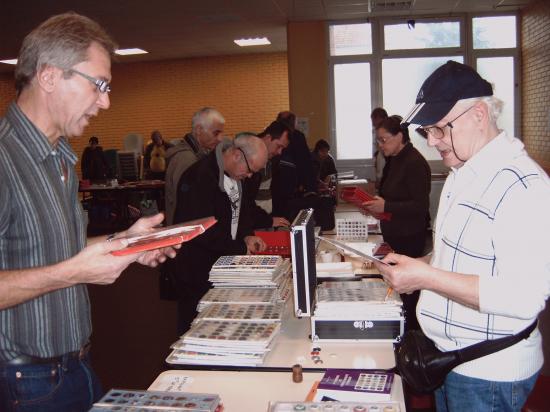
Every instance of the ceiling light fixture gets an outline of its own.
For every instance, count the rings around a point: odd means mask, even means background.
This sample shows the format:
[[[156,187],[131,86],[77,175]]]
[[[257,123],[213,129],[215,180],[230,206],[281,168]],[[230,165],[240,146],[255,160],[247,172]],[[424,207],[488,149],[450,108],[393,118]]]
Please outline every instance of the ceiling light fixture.
[[[138,48],[129,48],[125,49],[119,49],[115,51],[115,54],[120,55],[129,55],[146,54],[149,52],[148,51]]]
[[[12,65],[16,65],[17,63],[17,59],[10,59],[6,60],[0,60],[0,63],[3,63]]]
[[[264,37],[260,38],[257,38],[237,39],[233,42],[242,47],[253,46],[263,45],[267,45],[271,44],[271,43],[268,38]]]

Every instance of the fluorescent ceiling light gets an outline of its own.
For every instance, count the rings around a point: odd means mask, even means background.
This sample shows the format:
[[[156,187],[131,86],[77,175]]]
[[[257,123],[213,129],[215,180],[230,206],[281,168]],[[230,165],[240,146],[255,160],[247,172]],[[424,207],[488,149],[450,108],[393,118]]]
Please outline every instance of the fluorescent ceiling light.
[[[7,60],[0,60],[0,63],[10,64],[12,65],[16,65],[17,63],[17,59],[11,59]]]
[[[129,48],[125,49],[119,49],[114,52],[118,55],[131,55],[141,54],[145,54],[149,53],[145,50],[138,48]]]
[[[257,38],[239,39],[233,40],[235,41],[233,42],[242,47],[252,46],[263,45],[268,45],[272,43],[265,37],[261,37],[263,38]]]

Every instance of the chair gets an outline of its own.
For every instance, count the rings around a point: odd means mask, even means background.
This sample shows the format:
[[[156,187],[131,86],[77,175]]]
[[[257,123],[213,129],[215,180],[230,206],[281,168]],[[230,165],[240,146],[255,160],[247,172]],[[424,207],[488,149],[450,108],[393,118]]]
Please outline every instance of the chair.
[[[144,140],[142,136],[138,134],[134,133],[130,133],[124,137],[123,142],[124,151],[134,151],[138,157],[143,154],[144,146]]]
[[[131,151],[117,151],[117,167],[118,175],[119,179],[134,181],[138,180],[139,174],[137,155],[135,151],[129,150]]]
[[[118,171],[117,160],[117,154],[118,150],[116,149],[108,149],[103,151],[105,159],[106,162],[109,170],[108,169],[107,178],[109,179],[116,178],[117,176]]]

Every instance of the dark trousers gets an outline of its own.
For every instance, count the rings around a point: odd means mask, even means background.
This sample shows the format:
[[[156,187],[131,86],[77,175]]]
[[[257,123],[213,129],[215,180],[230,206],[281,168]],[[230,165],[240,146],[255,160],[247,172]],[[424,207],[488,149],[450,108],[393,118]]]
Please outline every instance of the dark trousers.
[[[203,284],[187,284],[184,286],[180,286],[178,293],[179,297],[178,302],[178,309],[177,332],[179,337],[186,332],[187,332],[190,327],[192,322],[197,315],[196,309],[199,302],[204,295],[210,288],[210,284],[208,281]]]

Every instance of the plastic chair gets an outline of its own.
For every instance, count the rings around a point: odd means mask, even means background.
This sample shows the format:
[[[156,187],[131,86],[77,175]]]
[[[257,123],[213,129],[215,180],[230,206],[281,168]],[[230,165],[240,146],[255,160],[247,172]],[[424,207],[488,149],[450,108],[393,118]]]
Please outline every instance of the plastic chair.
[[[138,134],[134,133],[130,133],[124,137],[123,142],[124,151],[134,151],[138,157],[142,155],[144,150],[144,140],[142,136]]]

